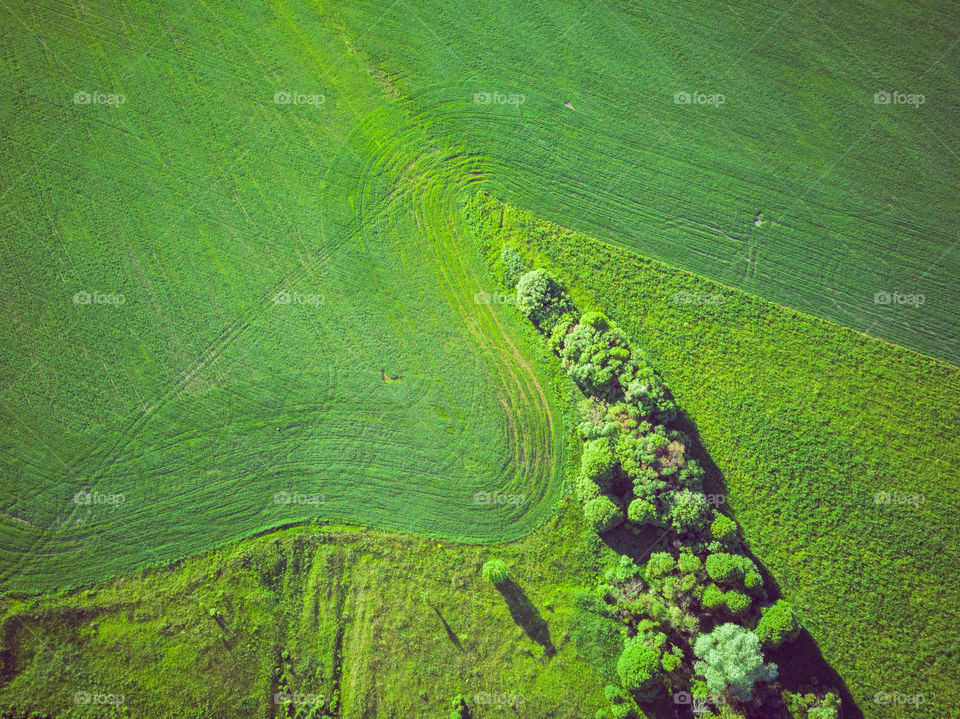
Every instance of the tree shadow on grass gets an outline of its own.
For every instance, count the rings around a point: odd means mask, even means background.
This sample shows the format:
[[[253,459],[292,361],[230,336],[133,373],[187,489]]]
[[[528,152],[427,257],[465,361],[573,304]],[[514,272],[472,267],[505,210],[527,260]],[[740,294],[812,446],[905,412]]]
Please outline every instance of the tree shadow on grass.
[[[844,719],[863,719],[863,712],[857,705],[844,680],[824,658],[814,639],[807,630],[803,629],[797,639],[769,653],[769,657],[779,668],[778,682],[787,691],[803,693],[810,691],[812,682],[818,683],[822,688],[835,690],[841,698]],[[728,487],[721,471],[706,452],[697,428],[688,415],[681,410],[673,426],[684,431],[691,439],[691,446],[687,448],[690,457],[696,459],[705,470],[704,492],[708,494],[728,496]],[[782,598],[781,590],[775,579],[744,543],[740,550],[755,563],[761,574],[768,601],[772,601]],[[735,513],[728,503],[723,503],[723,513],[736,521]]]
[[[505,600],[514,622],[521,627],[530,639],[542,646],[547,657],[553,656],[556,651],[551,639],[548,625],[522,588],[509,578],[496,586]]]
[[[431,603],[428,604],[440,620],[450,641],[455,645],[458,650],[463,651],[461,643],[457,635],[452,629],[441,613],[438,608]]]

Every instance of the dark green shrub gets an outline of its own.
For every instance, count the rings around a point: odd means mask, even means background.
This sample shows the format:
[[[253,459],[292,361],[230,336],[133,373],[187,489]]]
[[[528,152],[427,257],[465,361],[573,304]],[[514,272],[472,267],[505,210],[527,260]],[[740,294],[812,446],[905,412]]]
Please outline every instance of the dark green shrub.
[[[590,441],[585,444],[581,458],[580,471],[581,477],[591,480],[600,488],[601,492],[609,492],[616,462],[610,440],[602,438]]]
[[[617,671],[625,688],[640,700],[652,699],[656,694],[661,684],[661,666],[659,653],[637,637],[628,640],[617,664]]]
[[[517,284],[517,299],[518,307],[544,334],[549,334],[557,320],[565,313],[575,313],[575,308],[557,281],[541,268],[522,275]]]
[[[737,530],[735,522],[727,516],[717,513],[711,525],[711,536],[716,540],[726,544],[730,544],[734,542]]]
[[[662,526],[662,523],[658,514],[657,508],[647,500],[639,499],[635,499],[629,504],[627,515],[629,520],[634,523],[641,526],[649,525]]]
[[[620,525],[625,519],[622,508],[608,495],[601,494],[600,496],[585,503],[583,508],[584,516],[593,529],[599,533],[608,531]]]
[[[504,583],[509,577],[509,570],[506,564],[500,560],[491,560],[484,563],[482,570],[482,575],[484,579],[496,585]]]
[[[780,646],[785,642],[790,642],[796,639],[800,631],[800,625],[795,614],[789,604],[783,600],[779,600],[775,603],[764,609],[756,629],[756,633],[761,643],[765,649],[774,649]]]

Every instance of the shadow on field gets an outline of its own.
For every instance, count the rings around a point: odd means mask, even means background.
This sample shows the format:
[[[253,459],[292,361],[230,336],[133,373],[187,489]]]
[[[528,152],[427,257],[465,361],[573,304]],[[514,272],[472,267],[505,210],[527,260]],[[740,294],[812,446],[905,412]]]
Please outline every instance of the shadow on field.
[[[522,628],[529,638],[542,646],[547,657],[553,656],[556,651],[551,639],[548,625],[521,587],[510,578],[496,586],[505,600],[512,617],[516,624]]]
[[[833,689],[840,697],[842,704],[842,715],[844,719],[864,719],[863,713],[856,703],[843,679],[824,658],[814,639],[804,628],[796,640],[769,653],[769,657],[779,668],[778,683],[790,692],[805,693],[812,690],[811,683],[818,683],[823,690]],[[721,471],[706,452],[696,427],[685,411],[680,411],[674,424],[691,438],[691,446],[687,448],[690,456],[701,464],[705,472],[703,491],[708,494],[728,496],[728,487]],[[743,553],[753,560],[761,574],[768,599],[774,601],[782,597],[780,586],[758,558],[743,544]],[[722,513],[736,521],[735,511],[724,501]],[[738,537],[742,535],[738,522]]]
[[[430,603],[431,608],[440,620],[450,641],[455,645],[458,650],[463,651],[460,640],[443,616],[437,607]]]

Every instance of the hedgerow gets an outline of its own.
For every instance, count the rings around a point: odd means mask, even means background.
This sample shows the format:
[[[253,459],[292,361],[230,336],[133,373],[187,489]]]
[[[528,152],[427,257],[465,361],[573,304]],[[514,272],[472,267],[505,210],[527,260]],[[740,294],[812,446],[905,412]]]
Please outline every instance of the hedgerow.
[[[763,650],[793,640],[799,631],[796,617],[783,600],[770,605],[757,564],[742,552],[735,522],[714,510],[703,491],[703,468],[686,454],[692,440],[674,424],[678,410],[665,384],[622,330],[601,312],[580,312],[559,281],[540,268],[521,275],[517,284],[517,306],[541,330],[563,367],[584,394],[577,430],[584,444],[576,490],[589,525],[598,533],[608,533],[623,525],[636,534],[652,529],[664,531],[669,551],[653,552],[642,569],[625,555],[596,590],[627,628],[617,671],[623,687],[636,701],[651,701],[667,687],[677,688],[699,682],[731,702],[750,703],[755,684],[776,678],[777,666],[763,661]],[[614,716],[628,711],[620,693],[609,692]],[[683,673],[684,661],[692,652],[699,659]]]

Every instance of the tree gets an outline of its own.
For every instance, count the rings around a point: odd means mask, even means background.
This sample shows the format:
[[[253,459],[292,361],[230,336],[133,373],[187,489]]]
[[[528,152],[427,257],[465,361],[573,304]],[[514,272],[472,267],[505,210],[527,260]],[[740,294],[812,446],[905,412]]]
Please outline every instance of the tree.
[[[611,702],[610,711],[613,719],[634,719],[637,715],[636,710],[636,706],[632,698],[623,688],[608,683],[604,690],[606,698]]]
[[[800,631],[800,625],[795,614],[789,604],[783,600],[779,600],[763,610],[762,616],[756,628],[756,633],[763,647],[767,649],[775,649],[785,642],[790,642],[796,639]]]
[[[709,690],[720,692],[729,690],[731,694],[741,701],[751,700],[753,686],[759,681],[770,681],[777,677],[777,667],[773,664],[764,664],[759,638],[752,632],[737,624],[725,623],[711,633],[699,636],[694,644],[694,653],[698,660],[694,665],[696,673],[703,677]]]
[[[750,597],[742,592],[731,590],[724,593],[724,601],[730,613],[735,616],[739,616],[745,612],[750,608],[752,601]]]
[[[575,490],[577,495],[581,502],[585,503],[597,498],[602,494],[601,490],[596,483],[585,477],[579,476],[575,481]]]
[[[725,515],[717,514],[711,526],[711,534],[714,539],[725,544],[731,544],[736,538],[736,525],[734,521]]]
[[[669,494],[670,504],[669,515],[671,523],[678,534],[691,533],[698,535],[705,531],[714,512],[707,502],[705,496],[701,493],[684,489]]]
[[[638,636],[628,640],[617,664],[617,671],[625,688],[642,700],[648,700],[653,698],[661,682],[661,672],[660,653],[646,643]]]
[[[504,583],[509,577],[509,570],[506,564],[501,560],[491,560],[484,563],[482,570],[482,575],[484,579],[496,585]]]
[[[714,584],[710,584],[706,588],[703,594],[701,601],[702,606],[706,609],[714,609],[724,605],[724,592]]]
[[[603,493],[610,490],[613,473],[616,462],[610,440],[605,438],[599,438],[586,443],[581,458],[581,476],[596,483]]]
[[[721,584],[725,584],[729,586],[740,585],[759,590],[762,585],[762,579],[754,562],[747,557],[723,552],[708,554],[706,561],[706,570],[711,579]]]
[[[661,526],[661,524],[656,507],[651,503],[642,499],[635,499],[628,505],[628,517],[630,521],[640,526],[649,525],[654,525]]]
[[[512,287],[516,286],[519,279],[528,269],[528,268],[522,257],[514,247],[510,246],[505,246],[501,252],[500,258],[503,268],[504,280],[506,284]]]
[[[557,281],[541,268],[522,275],[517,283],[517,299],[518,307],[544,334],[549,334],[557,320],[564,314],[574,312],[575,308]]]
[[[608,531],[620,525],[624,520],[624,514],[622,509],[610,496],[604,494],[585,503],[583,510],[585,517],[595,531],[599,533]]]

